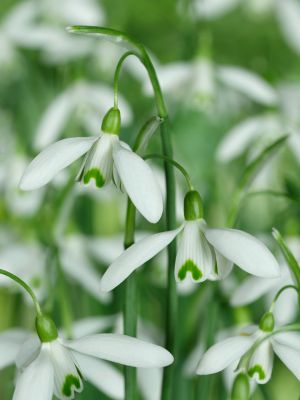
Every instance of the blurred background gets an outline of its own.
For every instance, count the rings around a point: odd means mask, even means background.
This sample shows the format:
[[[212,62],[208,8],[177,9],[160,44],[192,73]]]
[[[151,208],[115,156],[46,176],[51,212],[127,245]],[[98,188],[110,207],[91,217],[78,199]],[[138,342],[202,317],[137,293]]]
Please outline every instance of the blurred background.
[[[24,1],[0,0],[0,265],[19,275],[34,287],[44,307],[55,319],[66,336],[76,336],[76,332],[121,331],[122,287],[109,296],[100,293],[98,285],[105,268],[121,253],[126,199],[112,187],[99,190],[73,183],[81,162],[64,171],[48,187],[32,192],[20,192],[18,184],[24,168],[35,155],[49,144],[66,137],[98,135],[103,114],[114,104],[112,86],[115,65],[123,50],[113,43],[66,34],[65,27],[74,24],[100,25],[125,31],[146,46],[152,56],[165,96],[171,120],[175,159],[184,165],[204,200],[206,221],[212,226],[225,226],[244,168],[263,148],[287,132],[290,138],[261,169],[247,190],[255,193],[245,198],[239,210],[236,226],[260,237],[280,256],[271,235],[273,225],[292,243],[299,256],[300,201],[300,0],[157,0],[40,0]],[[232,378],[220,374],[208,377],[195,377],[194,370],[201,353],[228,327],[258,322],[270,302],[271,297],[263,297],[250,305],[232,307],[231,295],[244,278],[244,273],[236,270],[223,282],[179,287],[180,352],[177,371],[177,390],[174,399],[227,399]],[[152,94],[144,69],[134,59],[128,59],[120,78],[120,106],[122,114],[122,139],[131,145],[145,121],[156,114]],[[160,344],[164,344],[165,253],[139,271],[139,336]],[[26,296],[6,279],[0,278],[0,360],[1,356],[1,338],[8,331],[22,339],[33,329],[34,312]],[[276,359],[272,381],[261,388],[253,388],[253,399],[299,399],[300,385],[291,373]],[[158,400],[162,371],[139,371],[140,399]],[[6,400],[12,397],[15,374],[14,360],[0,361],[0,399]],[[85,400],[120,398],[120,392],[86,383],[84,392],[76,398]],[[163,219],[157,227],[137,218],[138,237],[164,228]],[[178,223],[182,221],[182,198],[186,187],[178,175]],[[151,140],[148,153],[160,150],[159,134]],[[152,164],[163,187],[164,183],[160,160]],[[287,317],[285,308],[282,313],[291,321],[296,319],[295,313]]]

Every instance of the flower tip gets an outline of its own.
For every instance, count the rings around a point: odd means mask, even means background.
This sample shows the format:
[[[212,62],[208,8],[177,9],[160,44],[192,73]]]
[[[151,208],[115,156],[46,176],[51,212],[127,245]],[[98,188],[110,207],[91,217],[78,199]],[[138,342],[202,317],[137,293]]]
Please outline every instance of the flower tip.
[[[68,26],[64,29],[69,33],[75,33],[76,31],[76,26]]]

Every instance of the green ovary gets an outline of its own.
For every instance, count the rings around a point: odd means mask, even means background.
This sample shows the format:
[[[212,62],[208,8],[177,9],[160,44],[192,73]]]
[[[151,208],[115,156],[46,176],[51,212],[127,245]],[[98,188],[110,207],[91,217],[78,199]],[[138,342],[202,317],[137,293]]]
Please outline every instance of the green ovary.
[[[188,272],[190,272],[192,276],[195,281],[200,280],[203,275],[202,273],[197,266],[193,261],[189,259],[184,263],[178,272],[178,276],[179,280],[183,281],[185,278]]]
[[[258,375],[260,380],[261,380],[265,379],[266,375],[262,367],[263,366],[256,364],[258,365],[255,365],[248,370],[248,375],[252,378],[255,374],[256,372]]]
[[[88,170],[84,175],[83,180],[84,184],[88,184],[92,178],[93,180],[94,178],[96,186],[99,188],[103,187],[105,183],[105,180],[99,169],[95,168]]]
[[[72,396],[73,392],[72,389],[73,387],[79,390],[81,387],[80,381],[79,378],[73,375],[67,375],[64,382],[62,389],[62,391],[63,395],[68,396],[66,397]]]

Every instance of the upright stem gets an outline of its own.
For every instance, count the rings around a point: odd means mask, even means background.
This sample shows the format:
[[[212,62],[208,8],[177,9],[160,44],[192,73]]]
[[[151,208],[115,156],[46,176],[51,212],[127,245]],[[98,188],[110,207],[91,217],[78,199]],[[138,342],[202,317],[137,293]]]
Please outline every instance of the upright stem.
[[[124,283],[124,334],[135,337],[137,329],[137,295],[136,274],[132,274]],[[124,244],[125,249],[129,247],[134,243],[135,223],[136,210],[130,199],[128,198],[125,229]],[[125,367],[125,400],[135,400],[137,396],[136,383],[136,368],[130,367]]]
[[[176,361],[177,345],[176,341],[177,323],[177,316],[178,302],[176,288],[176,283],[174,277],[174,269],[176,254],[176,241],[173,241],[168,247],[168,262],[167,285],[166,323],[166,347],[173,355]],[[156,73],[152,63],[146,51],[142,48],[142,61],[146,68],[154,91],[156,105],[159,117],[164,118],[164,122],[160,125],[162,147],[163,155],[169,158],[173,158],[173,152],[170,131],[170,125],[162,93]],[[173,230],[176,226],[176,214],[175,191],[175,178],[173,165],[165,161],[164,165],[166,181],[166,224],[167,230]],[[171,400],[173,397],[173,379],[175,363],[164,369],[162,396],[162,400]]]

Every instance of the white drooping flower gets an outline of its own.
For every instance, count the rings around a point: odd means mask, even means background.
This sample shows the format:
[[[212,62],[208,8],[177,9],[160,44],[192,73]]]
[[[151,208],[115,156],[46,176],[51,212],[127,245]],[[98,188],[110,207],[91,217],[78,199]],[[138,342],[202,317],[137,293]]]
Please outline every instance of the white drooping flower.
[[[202,217],[203,213],[202,201],[198,192],[189,190],[184,200],[185,221],[180,227],[174,230],[155,234],[139,241],[131,246],[111,264],[103,276],[101,283],[102,290],[109,291],[113,289],[121,283],[134,271],[148,261],[165,248],[181,233],[181,238],[177,253],[175,265],[175,278],[177,282],[183,282],[186,278],[196,282],[202,282],[206,280],[213,280],[225,278],[231,271],[233,264],[236,264],[247,272],[258,276],[275,277],[279,275],[279,267],[275,258],[264,244],[254,237],[242,231],[233,229],[209,229]]]
[[[106,115],[103,120],[101,134],[97,137],[82,137],[65,139],[52,144],[38,155],[30,164],[25,171],[19,186],[24,190],[32,190],[44,186],[55,177],[57,173],[71,164],[85,154],[85,159],[78,175],[78,180],[86,184],[93,180],[96,187],[100,188],[113,181],[115,185],[125,191],[137,209],[145,218],[154,223],[160,219],[163,209],[163,203],[160,189],[151,169],[143,159],[131,150],[128,145],[120,141],[118,134],[120,129],[120,113],[118,109],[112,108]]]
[[[233,10],[242,0],[194,0],[191,5],[190,8],[193,15],[202,20],[212,20],[223,16]]]
[[[116,334],[96,334],[72,340],[64,340],[59,337],[53,321],[43,315],[37,318],[37,330],[40,340],[31,340],[24,344],[18,356],[17,363],[20,373],[17,379],[13,400],[21,400],[29,398],[33,400],[48,400],[54,395],[61,400],[74,399],[75,394],[83,390],[83,379],[89,380],[93,383],[97,380],[103,379],[103,360],[134,367],[147,368],[163,367],[173,363],[173,357],[168,351],[159,346],[136,339],[128,336]]]
[[[88,134],[97,135],[99,131],[99,117],[102,119],[109,106],[113,97],[113,92],[111,88],[107,86],[85,81],[77,81],[70,86],[57,96],[49,105],[42,116],[38,125],[34,141],[34,146],[38,151],[44,148],[60,138],[66,130],[67,125],[69,120],[75,118],[82,126]],[[122,122],[126,125],[132,120],[132,112],[127,102],[119,94],[119,104],[122,117]]]
[[[270,379],[272,375],[274,352],[293,374],[300,380],[300,336],[299,332],[273,332],[274,326],[274,320],[271,313],[268,313],[263,317],[264,321],[260,323],[260,327],[255,329],[251,334],[248,329],[239,335],[228,338],[217,343],[208,349],[201,358],[197,370],[197,374],[202,375],[207,375],[216,373],[224,370],[233,364],[238,365],[236,372],[246,372],[257,384],[266,384]],[[249,357],[244,357],[244,363],[242,357],[249,351]]]
[[[240,67],[228,65],[219,65],[214,62],[206,51],[194,60],[188,61],[174,62],[164,65],[156,65],[162,88],[167,95],[169,94],[172,99],[180,100],[209,111],[214,105],[223,112],[232,112],[232,108],[239,109],[245,100],[250,100],[266,106],[273,106],[277,104],[278,100],[277,93],[271,85],[257,74],[249,70]],[[152,89],[144,73],[137,69],[137,64],[132,61],[130,65],[133,72],[144,84],[144,89],[147,94],[152,94]]]
[[[241,306],[253,303],[263,296],[268,306],[269,307],[279,290],[285,286],[290,285],[295,285],[295,281],[287,264],[283,262],[280,265],[281,273],[278,278],[266,278],[248,277],[237,286],[232,292],[230,302],[232,306]],[[278,325],[283,325],[294,321],[298,313],[299,305],[297,292],[292,288],[283,291],[280,296],[276,301],[273,312]],[[299,238],[288,238],[287,242],[297,260],[300,256],[300,246]]]

